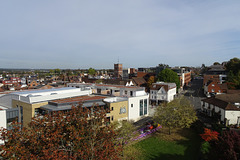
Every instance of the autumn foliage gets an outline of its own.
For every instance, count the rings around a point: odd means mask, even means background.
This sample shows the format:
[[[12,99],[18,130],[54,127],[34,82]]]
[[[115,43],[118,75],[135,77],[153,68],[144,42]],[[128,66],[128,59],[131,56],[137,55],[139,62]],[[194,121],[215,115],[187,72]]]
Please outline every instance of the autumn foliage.
[[[12,130],[1,129],[1,138],[5,143],[5,145],[0,146],[0,157],[7,159],[118,159],[121,149],[113,143],[116,138],[116,134],[113,127],[104,125],[107,121],[106,116],[106,112],[104,109],[97,107],[88,109],[84,109],[80,106],[76,107],[72,107],[72,110],[65,112],[55,112],[42,116],[38,116],[34,118],[27,128],[23,127],[22,130],[16,122]]]
[[[215,131],[211,131],[210,129],[206,128],[204,128],[204,133],[199,135],[201,136],[201,138],[208,142],[209,141],[214,140],[218,140],[218,137],[219,133]]]
[[[231,131],[223,131],[223,133],[218,139],[220,140],[216,141],[212,141],[211,144],[211,149],[208,156],[208,159],[226,160],[239,160],[240,158],[240,135],[238,132],[230,130]]]

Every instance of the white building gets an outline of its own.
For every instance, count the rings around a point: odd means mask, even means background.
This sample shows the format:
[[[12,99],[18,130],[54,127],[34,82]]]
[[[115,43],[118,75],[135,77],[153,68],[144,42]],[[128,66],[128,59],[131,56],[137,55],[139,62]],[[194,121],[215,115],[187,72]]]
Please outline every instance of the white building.
[[[149,95],[151,103],[155,103],[158,104],[164,101],[166,102],[170,102],[170,101],[174,100],[174,95],[175,97],[177,88],[175,83],[170,83],[160,82],[156,82],[158,83],[153,83],[151,88],[150,89],[150,95]]]
[[[206,99],[203,99],[201,103],[202,103],[201,110],[209,116],[215,118],[215,119],[220,121],[226,125],[231,125],[231,124],[235,125],[235,124],[239,125],[240,121],[240,94],[222,94],[220,95],[216,95],[215,97],[211,97]]]
[[[1,108],[0,109],[0,128],[7,128],[6,114],[6,110]],[[0,140],[0,145],[4,143],[2,142],[4,141]]]
[[[66,87],[64,88],[51,89],[39,90],[31,90],[19,92],[13,92],[0,96],[0,106],[4,107],[6,108],[7,124],[7,129],[11,129],[10,123],[18,118],[18,122],[23,123],[24,126],[28,124],[38,111],[41,106],[47,104],[48,102],[49,101],[59,99],[74,97],[93,94],[91,89],[88,89],[82,90],[79,88]]]
[[[128,120],[131,120],[136,121],[140,119],[145,116],[148,116],[149,99],[149,95],[145,92],[145,88],[143,87],[129,86],[116,85],[100,84],[94,84],[72,83],[68,83],[67,86],[69,87],[84,88],[88,87],[92,89],[94,94],[95,93],[105,95],[107,95],[117,97],[124,97],[128,98],[128,110],[129,108],[128,116]]]

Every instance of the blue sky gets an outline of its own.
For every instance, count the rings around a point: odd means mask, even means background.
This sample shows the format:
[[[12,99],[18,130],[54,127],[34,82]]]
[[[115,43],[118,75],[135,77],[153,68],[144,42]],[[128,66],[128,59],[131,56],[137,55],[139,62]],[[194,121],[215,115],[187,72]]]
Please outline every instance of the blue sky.
[[[221,62],[226,61],[234,57],[240,58],[240,1],[236,0],[158,0],[123,0],[119,1],[107,0],[95,0],[91,1],[71,0],[43,0],[39,1],[25,0],[2,0],[0,4],[0,68],[60,68],[64,69],[73,68],[87,68],[92,67],[97,69],[106,68],[113,68],[113,64],[118,62],[118,57],[124,68],[131,67],[151,67],[163,63],[173,66],[201,66],[201,64],[211,65],[215,61]]]

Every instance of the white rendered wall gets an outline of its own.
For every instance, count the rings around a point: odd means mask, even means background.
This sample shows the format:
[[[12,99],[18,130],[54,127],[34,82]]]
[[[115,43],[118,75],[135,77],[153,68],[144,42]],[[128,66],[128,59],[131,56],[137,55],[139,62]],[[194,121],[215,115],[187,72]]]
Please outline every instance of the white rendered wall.
[[[176,95],[176,88],[172,88],[174,89],[170,89],[167,94],[168,95],[167,98],[168,103],[169,102],[173,100],[174,100],[174,96]]]
[[[0,128],[3,128],[1,127],[6,128],[7,128],[6,114],[6,110],[0,110]],[[0,140],[0,144],[3,144],[3,141]]]
[[[147,98],[147,113],[148,111],[149,98],[148,95],[144,95],[146,96],[132,97],[128,98],[129,114],[128,116],[129,120],[133,120],[134,121],[138,120],[142,117],[144,116],[148,116],[148,112],[146,115],[140,116],[140,100],[143,100],[143,103],[145,98],[146,100]],[[144,109],[144,103],[143,104],[143,111]],[[132,106],[131,104],[133,104],[133,108]]]
[[[239,116],[240,118],[240,111],[225,111],[225,118],[229,120],[229,125],[232,124],[237,124],[237,120]]]

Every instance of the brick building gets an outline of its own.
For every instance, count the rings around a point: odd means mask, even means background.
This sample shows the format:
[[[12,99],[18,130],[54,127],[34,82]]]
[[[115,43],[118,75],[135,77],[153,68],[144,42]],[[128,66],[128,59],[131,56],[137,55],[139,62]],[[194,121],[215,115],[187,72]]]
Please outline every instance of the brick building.
[[[118,78],[122,78],[123,74],[123,71],[122,64],[117,63],[119,64],[114,64],[114,77]]]

